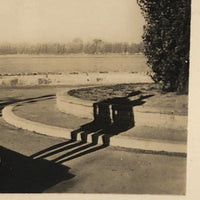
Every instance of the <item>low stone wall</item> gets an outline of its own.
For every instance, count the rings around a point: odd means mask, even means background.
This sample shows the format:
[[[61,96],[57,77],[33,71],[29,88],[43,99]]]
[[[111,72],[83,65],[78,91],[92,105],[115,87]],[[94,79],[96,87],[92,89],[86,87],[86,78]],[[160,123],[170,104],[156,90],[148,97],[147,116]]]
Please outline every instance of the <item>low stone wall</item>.
[[[65,91],[57,93],[56,96],[56,105],[57,107],[61,112],[69,114],[83,118],[93,119],[93,102],[90,102],[79,99],[71,96],[66,93],[68,92],[66,89]]]
[[[162,127],[171,129],[182,130],[187,130],[187,116],[178,115],[170,114],[151,113],[146,112],[142,112],[138,109],[140,108],[135,108],[134,114],[135,118],[135,124],[138,126],[145,126],[158,127]]]
[[[25,130],[38,133],[47,135],[55,137],[60,137],[68,139],[72,139],[71,138],[70,132],[73,130],[48,125],[37,123],[39,122],[34,122],[17,116],[13,113],[13,109],[17,106],[21,104],[20,103],[16,103],[5,107],[2,111],[2,115],[4,120],[8,123],[18,128],[23,128],[21,129]]]
[[[146,111],[139,106],[131,108],[133,109],[133,114],[134,118],[135,126],[142,126],[159,127],[170,128],[168,129],[186,130],[187,128],[187,116],[183,116],[179,115],[169,114],[153,113]],[[62,112],[84,118],[94,119],[93,115],[93,103],[96,103],[95,102],[83,100],[78,98],[73,97],[69,95],[68,96],[68,91],[65,90],[65,91],[57,93],[56,98],[56,104],[58,109]]]
[[[119,147],[127,148],[131,148],[138,151],[154,153],[166,155],[175,155],[186,156],[187,149],[187,145],[185,143],[179,142],[171,142],[151,140],[147,140],[139,138],[130,138],[126,136],[124,136],[116,135],[115,137],[111,137],[108,135],[104,134],[104,135],[97,137],[95,140],[97,139],[98,144],[104,144],[105,138],[109,141],[109,145]],[[70,140],[71,138],[71,134],[73,130],[69,129],[42,124],[21,118],[15,115],[13,112],[16,106],[20,105],[20,103],[14,103],[16,104],[9,105],[5,107],[2,111],[2,115],[4,120],[10,124],[14,125],[15,127],[24,129],[25,130],[42,134],[50,136],[57,137],[65,138]],[[90,143],[94,141],[93,134],[89,134],[88,139],[87,137],[87,142],[91,142]],[[83,141],[82,140],[81,134],[78,134],[76,139],[79,141]]]

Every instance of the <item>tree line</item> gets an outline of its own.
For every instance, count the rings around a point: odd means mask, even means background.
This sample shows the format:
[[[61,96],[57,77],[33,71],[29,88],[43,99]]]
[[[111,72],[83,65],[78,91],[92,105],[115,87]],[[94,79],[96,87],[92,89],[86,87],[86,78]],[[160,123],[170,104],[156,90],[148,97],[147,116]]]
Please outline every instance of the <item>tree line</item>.
[[[63,43],[44,43],[30,44],[26,43],[22,44],[16,44],[8,43],[0,44],[0,53],[1,55],[12,54],[37,54],[35,55],[44,54],[53,54],[57,55],[72,54],[79,54],[83,53],[88,54],[102,54],[115,53],[130,54],[139,53],[143,52],[144,48],[142,42],[138,44],[133,43],[121,42],[116,43],[106,42],[100,39],[95,39],[89,42],[82,42],[84,41],[78,38],[77,38],[72,41],[73,42]]]

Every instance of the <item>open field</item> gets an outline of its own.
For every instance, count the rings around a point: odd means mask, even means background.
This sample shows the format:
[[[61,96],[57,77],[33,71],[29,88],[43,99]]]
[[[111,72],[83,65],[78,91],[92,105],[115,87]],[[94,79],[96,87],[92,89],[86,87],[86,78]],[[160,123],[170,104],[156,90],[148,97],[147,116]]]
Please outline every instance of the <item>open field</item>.
[[[102,55],[89,55],[82,54],[78,55],[50,56],[40,55],[36,56],[26,55],[14,55],[0,56],[0,86],[6,87],[9,86],[14,87],[18,86],[49,85],[76,85],[80,84],[84,85],[93,84],[114,84],[119,83],[142,82],[147,82],[151,81],[150,77],[146,76],[147,71],[146,60],[144,56],[139,54],[131,55],[114,54]]]
[[[146,58],[142,55],[128,55],[113,54],[109,55],[78,55],[48,56],[44,55],[32,56],[28,55],[0,56],[0,70],[1,74],[7,74],[30,73],[45,73],[49,72],[54,73],[62,73],[66,74],[74,72],[88,72],[86,73],[93,72],[144,72],[147,70],[146,63]]]

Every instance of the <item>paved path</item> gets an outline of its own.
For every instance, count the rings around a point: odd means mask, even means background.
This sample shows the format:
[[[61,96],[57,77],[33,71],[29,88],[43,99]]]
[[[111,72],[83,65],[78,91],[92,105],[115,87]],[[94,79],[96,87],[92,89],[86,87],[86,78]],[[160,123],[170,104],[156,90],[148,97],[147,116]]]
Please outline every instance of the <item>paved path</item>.
[[[105,148],[100,145],[93,145],[76,142],[71,142],[62,138],[50,137],[17,129],[10,125],[0,118],[0,145],[1,155],[9,155],[8,163],[12,163],[13,171],[13,175],[1,177],[0,188],[1,192],[29,192],[82,193],[143,194],[179,194],[183,195],[185,193],[186,175],[186,158],[182,157],[141,153],[133,150],[120,148],[110,147]]]

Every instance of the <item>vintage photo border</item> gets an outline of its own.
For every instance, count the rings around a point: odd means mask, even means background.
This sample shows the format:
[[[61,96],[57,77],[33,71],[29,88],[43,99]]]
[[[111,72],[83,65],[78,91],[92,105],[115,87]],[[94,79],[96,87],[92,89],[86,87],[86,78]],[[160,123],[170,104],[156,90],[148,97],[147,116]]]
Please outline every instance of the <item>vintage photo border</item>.
[[[187,187],[185,196],[167,195],[128,195],[96,194],[40,194],[0,194],[0,200],[7,200],[16,199],[22,200],[26,199],[30,200],[35,199],[47,200],[59,199],[88,200],[93,199],[97,200],[104,199],[111,199],[116,200],[120,199],[127,200],[132,199],[143,200],[170,199],[189,199],[187,200],[199,199],[200,195],[200,139],[200,134],[198,130],[200,121],[200,109],[199,103],[200,91],[199,87],[200,83],[200,51],[199,47],[200,41],[200,0],[192,0],[192,8],[191,31],[191,38],[190,61],[190,66],[189,89],[189,105],[188,128],[188,145],[187,168]]]

